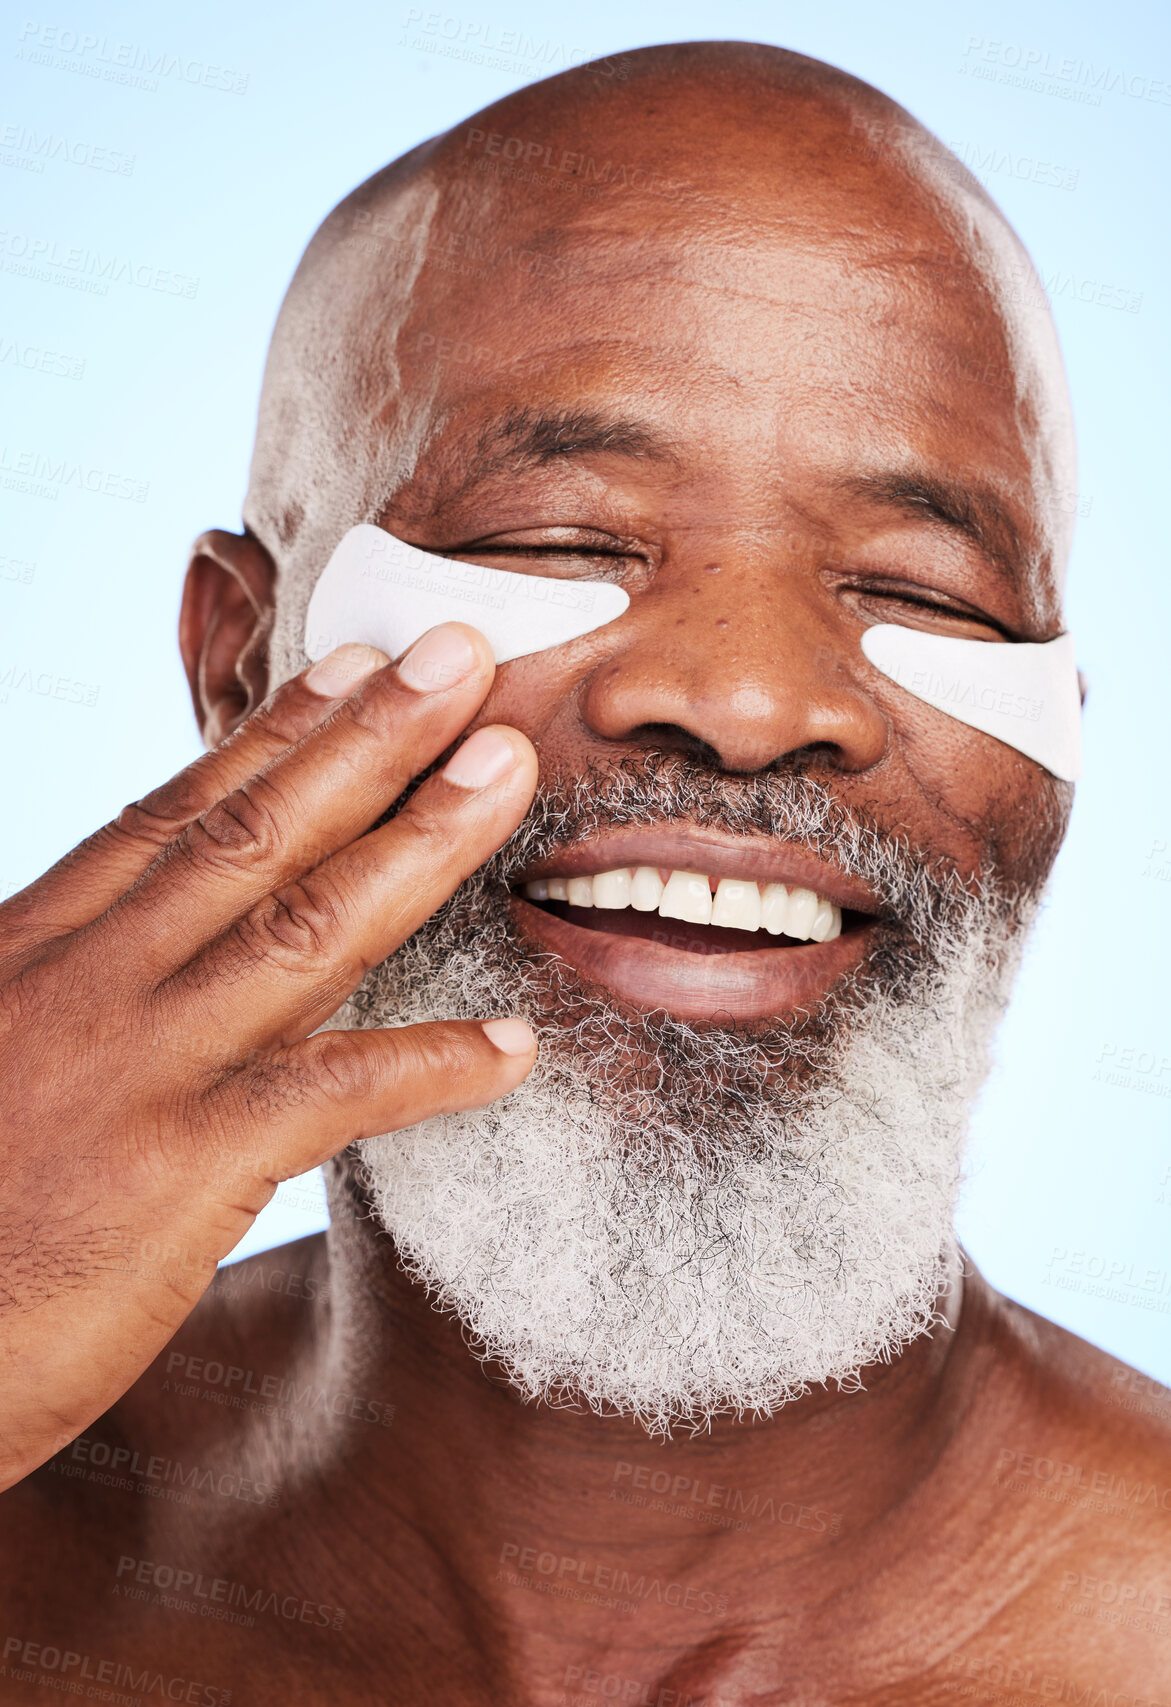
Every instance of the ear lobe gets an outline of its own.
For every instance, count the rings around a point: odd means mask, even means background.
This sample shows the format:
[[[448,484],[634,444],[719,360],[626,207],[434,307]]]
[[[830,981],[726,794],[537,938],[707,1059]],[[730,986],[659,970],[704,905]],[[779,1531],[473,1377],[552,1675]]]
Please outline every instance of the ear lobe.
[[[274,612],[275,565],[256,537],[212,529],[195,540],[188,565],[179,620],[179,640],[196,718],[207,747],[216,746],[262,701],[268,690],[268,644]]]

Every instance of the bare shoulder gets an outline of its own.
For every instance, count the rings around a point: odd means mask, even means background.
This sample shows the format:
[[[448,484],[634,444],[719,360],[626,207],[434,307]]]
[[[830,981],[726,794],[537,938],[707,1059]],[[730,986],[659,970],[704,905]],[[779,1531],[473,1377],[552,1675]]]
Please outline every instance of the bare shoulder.
[[[134,1438],[203,1444],[230,1443],[236,1447],[260,1431],[249,1424],[279,1418],[285,1409],[291,1383],[327,1323],[330,1304],[328,1251],[321,1233],[222,1268],[198,1306],[164,1350],[109,1416]]]
[[[995,1317],[998,1341],[1018,1389],[1020,1441],[1005,1438],[997,1456],[999,1478],[1049,1503],[1085,1515],[1087,1533],[1103,1534],[1115,1528],[1138,1552],[1152,1539],[1165,1550],[1171,1526],[1171,1389],[1015,1302],[992,1292],[988,1305]]]
[[[289,1463],[280,1448],[280,1422],[296,1389],[296,1370],[328,1305],[328,1259],[323,1235],[318,1235],[224,1268],[177,1335],[120,1401],[45,1465],[1,1497],[8,1546],[0,1557],[0,1597],[7,1611],[39,1624],[46,1607],[59,1622],[62,1604],[73,1607],[79,1631],[88,1623],[86,1608],[99,1608],[108,1624],[121,1562],[189,1548],[202,1533],[262,1523],[280,1504]]]
[[[986,1358],[987,1407],[986,1502],[980,1515],[985,1534],[975,1550],[997,1560],[1006,1593],[990,1595],[990,1615],[976,1639],[960,1645],[934,1675],[929,1700],[1128,1702],[1134,1707],[1171,1703],[1171,1390],[977,1281],[975,1308],[985,1316],[979,1356]]]

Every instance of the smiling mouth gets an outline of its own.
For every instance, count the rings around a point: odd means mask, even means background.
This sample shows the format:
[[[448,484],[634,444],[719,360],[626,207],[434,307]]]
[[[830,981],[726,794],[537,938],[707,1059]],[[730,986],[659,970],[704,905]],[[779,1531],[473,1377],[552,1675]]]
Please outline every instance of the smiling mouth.
[[[643,865],[570,876],[551,876],[527,881],[518,894],[542,911],[582,929],[650,942],[683,952],[702,955],[744,953],[769,948],[799,948],[807,944],[832,942],[862,921],[864,916],[843,909],[811,889],[682,870]]]
[[[673,826],[608,834],[595,841],[578,842],[533,871],[519,873],[510,902],[514,924],[525,939],[616,999],[643,1010],[665,1011],[685,1020],[746,1023],[807,1013],[865,962],[882,929],[880,902],[867,885],[802,848],[757,837],[731,839],[694,827]]]

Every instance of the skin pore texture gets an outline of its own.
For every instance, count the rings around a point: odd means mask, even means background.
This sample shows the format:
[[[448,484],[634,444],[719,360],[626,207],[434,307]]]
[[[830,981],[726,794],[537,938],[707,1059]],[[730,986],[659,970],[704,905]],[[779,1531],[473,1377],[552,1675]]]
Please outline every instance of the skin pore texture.
[[[965,1118],[1031,917],[1067,824],[1073,790],[1018,753],[915,700],[864,662],[858,636],[889,616],[992,644],[1058,635],[1075,466],[1061,359],[1023,248],[983,190],[911,116],[869,86],[803,57],[747,44],[693,44],[627,54],[523,90],[383,170],[335,209],[312,242],[280,314],[266,373],[244,535],[211,534],[196,547],[185,657],[206,739],[216,742],[275,684],[302,668],[305,608],[316,576],[347,527],[371,521],[425,549],[523,572],[619,579],[632,608],[606,630],[501,668],[475,722],[522,729],[541,760],[536,808],[512,840],[398,955],[372,969],[333,1024],[526,1010],[542,1035],[539,1067],[504,1103],[367,1142],[329,1167],[330,1234],[225,1270],[165,1353],[86,1437],[6,1497],[19,1534],[59,1543],[9,1594],[11,1630],[228,1691],[235,1703],[781,1704],[929,1707],[954,1700],[1170,1700],[1167,1405],[1139,1376],[991,1290],[949,1235]],[[820,944],[717,942],[664,922],[658,939],[523,899],[524,881],[639,865],[809,887],[844,908],[842,936]],[[193,1473],[188,1499],[142,1498],[87,1472],[118,1450]],[[144,1561],[232,1587],[159,1594]],[[1132,1586],[1130,1622],[1101,1617],[1100,1582]],[[618,1280],[602,1258],[623,1228],[630,1242]],[[3,1700],[43,1700],[38,1686],[10,1679]]]

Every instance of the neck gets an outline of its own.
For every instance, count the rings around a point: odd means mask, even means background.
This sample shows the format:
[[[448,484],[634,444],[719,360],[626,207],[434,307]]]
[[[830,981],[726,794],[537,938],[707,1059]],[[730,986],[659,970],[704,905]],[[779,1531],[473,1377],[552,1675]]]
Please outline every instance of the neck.
[[[826,1608],[844,1585],[883,1564],[884,1545],[932,1475],[965,1412],[964,1355],[971,1306],[981,1296],[978,1276],[961,1324],[962,1264],[957,1251],[939,1307],[941,1324],[888,1362],[864,1370],[857,1389],[815,1391],[766,1420],[716,1419],[705,1433],[659,1441],[627,1419],[521,1402],[499,1370],[474,1358],[454,1320],[441,1315],[399,1268],[390,1240],[377,1231],[349,1187],[335,1193],[328,1246],[331,1318],[313,1354],[324,1382],[395,1407],[392,1432],[354,1424],[327,1469],[332,1486],[322,1520],[362,1539],[387,1568],[396,1602],[407,1600],[444,1655],[450,1701],[559,1702],[574,1693],[575,1672],[661,1679],[731,1619],[753,1623],[767,1561],[765,1608]],[[465,1668],[450,1638],[476,1624]],[[661,1699],[682,1707],[686,1693]],[[719,1696],[708,1678],[709,1707]]]

